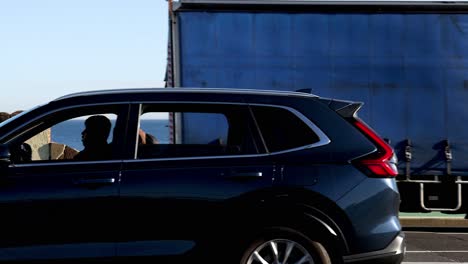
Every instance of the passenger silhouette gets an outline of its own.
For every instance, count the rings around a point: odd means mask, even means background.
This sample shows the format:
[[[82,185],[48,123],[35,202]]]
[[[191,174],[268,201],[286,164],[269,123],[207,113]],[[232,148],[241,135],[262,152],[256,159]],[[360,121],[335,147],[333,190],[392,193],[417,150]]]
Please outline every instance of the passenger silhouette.
[[[139,137],[138,141],[139,145],[144,145],[148,144],[150,145],[155,144],[159,144],[159,140],[157,138],[150,134],[146,132],[142,129],[140,127],[139,132]]]
[[[112,152],[110,144],[109,145],[107,141],[110,131],[111,127],[111,123],[109,119],[102,115],[95,115],[88,118],[85,122],[85,128],[82,132],[82,141],[84,149],[75,156],[73,160],[101,160],[110,159],[112,156]]]

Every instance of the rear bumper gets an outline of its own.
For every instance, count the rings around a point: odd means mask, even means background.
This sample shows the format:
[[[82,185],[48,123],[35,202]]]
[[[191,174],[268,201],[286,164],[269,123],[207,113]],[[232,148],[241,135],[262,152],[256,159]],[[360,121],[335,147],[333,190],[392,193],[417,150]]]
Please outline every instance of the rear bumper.
[[[363,253],[352,255],[344,256],[343,259],[345,263],[351,263],[358,264],[371,263],[380,264],[378,263],[387,264],[398,264],[402,262],[405,254],[406,248],[405,236],[403,232],[400,232],[390,244],[385,248],[381,250]]]

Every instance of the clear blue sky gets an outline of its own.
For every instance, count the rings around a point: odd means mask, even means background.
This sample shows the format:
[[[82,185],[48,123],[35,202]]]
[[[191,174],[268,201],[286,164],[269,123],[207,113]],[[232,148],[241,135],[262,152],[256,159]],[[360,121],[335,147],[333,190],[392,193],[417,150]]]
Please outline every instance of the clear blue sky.
[[[168,28],[167,15],[167,0],[0,0],[0,111],[11,112],[20,109],[25,110],[69,93],[88,90],[139,87],[163,87],[166,61]]]

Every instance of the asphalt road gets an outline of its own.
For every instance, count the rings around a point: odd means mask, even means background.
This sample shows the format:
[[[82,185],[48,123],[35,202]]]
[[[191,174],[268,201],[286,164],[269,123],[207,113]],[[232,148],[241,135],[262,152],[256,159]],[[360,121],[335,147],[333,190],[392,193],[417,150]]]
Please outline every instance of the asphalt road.
[[[464,229],[462,230],[409,230],[405,231],[407,242],[407,252],[403,263],[435,263],[468,263],[468,229]]]

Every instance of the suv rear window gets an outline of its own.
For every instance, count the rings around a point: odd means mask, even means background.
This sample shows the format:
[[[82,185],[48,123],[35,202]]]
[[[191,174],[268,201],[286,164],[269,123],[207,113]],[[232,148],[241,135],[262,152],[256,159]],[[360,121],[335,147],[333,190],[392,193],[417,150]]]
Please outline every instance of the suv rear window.
[[[266,106],[253,106],[252,109],[257,123],[267,146],[269,152],[275,152],[292,149],[312,144],[318,142],[319,138],[308,125],[303,122],[299,117],[286,109]]]

